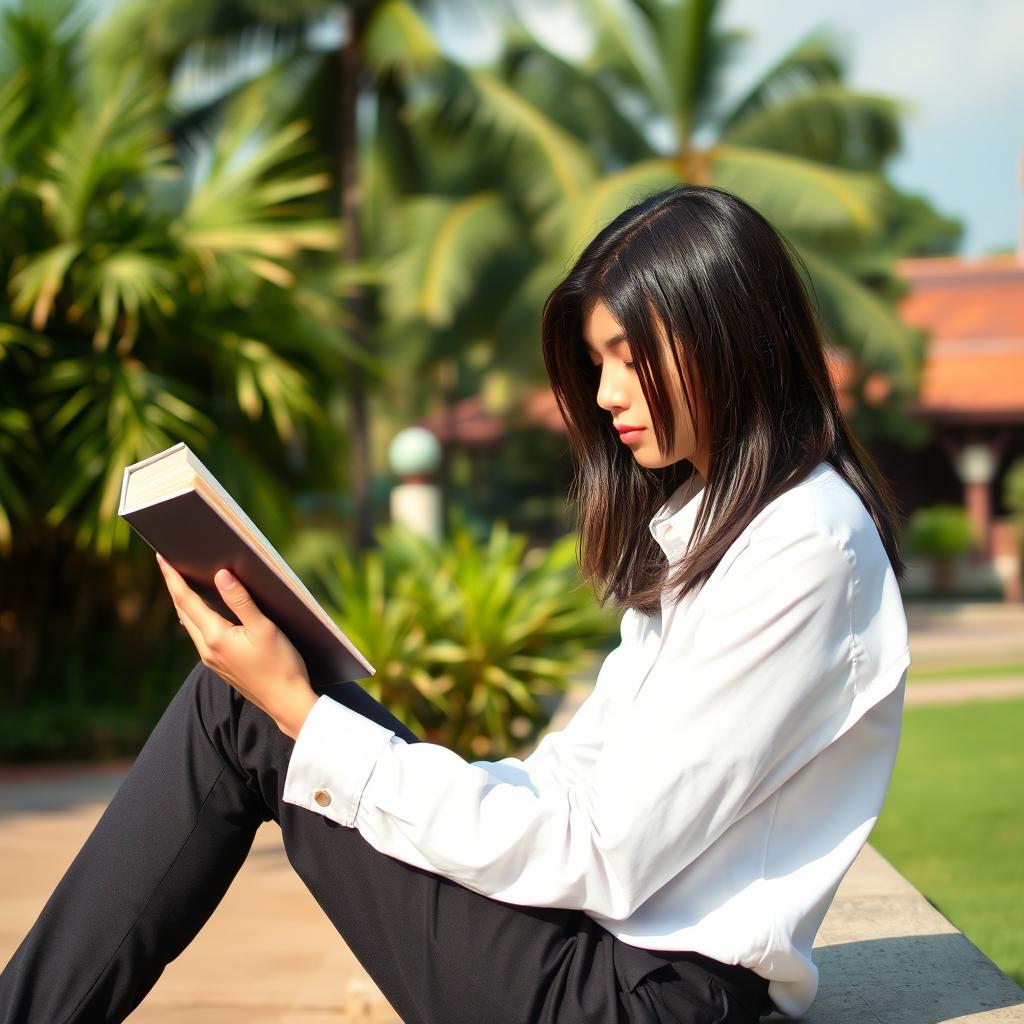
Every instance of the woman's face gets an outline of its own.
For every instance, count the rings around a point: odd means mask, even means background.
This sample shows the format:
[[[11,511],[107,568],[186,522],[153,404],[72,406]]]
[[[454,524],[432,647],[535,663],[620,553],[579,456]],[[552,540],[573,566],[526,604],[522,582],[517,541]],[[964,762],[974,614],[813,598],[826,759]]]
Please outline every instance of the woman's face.
[[[635,432],[620,434],[620,442],[630,448],[637,462],[648,468],[661,468],[685,459],[690,460],[706,480],[707,474],[707,455],[696,451],[694,427],[685,405],[681,384],[677,382],[671,390],[675,430],[674,450],[666,453],[660,449],[656,439],[651,416],[637,373],[631,362],[630,344],[623,334],[622,328],[602,302],[598,301],[583,318],[583,335],[592,363],[602,368],[596,403],[611,414],[613,425],[620,431],[626,426],[640,428]],[[666,335],[659,323],[658,332],[665,350],[668,365],[672,365]]]

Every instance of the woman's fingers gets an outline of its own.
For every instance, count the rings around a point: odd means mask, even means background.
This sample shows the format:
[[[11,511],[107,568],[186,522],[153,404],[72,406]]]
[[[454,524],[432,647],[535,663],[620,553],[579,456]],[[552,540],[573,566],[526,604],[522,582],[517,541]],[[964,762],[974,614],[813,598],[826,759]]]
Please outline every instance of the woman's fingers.
[[[224,568],[215,573],[214,582],[227,607],[239,618],[239,624],[229,622],[207,605],[201,596],[190,588],[180,573],[158,555],[158,562],[182,624],[189,634],[204,664],[276,722],[289,735],[294,737],[317,696],[312,689],[304,661],[290,640],[258,608],[245,588]]]
[[[204,639],[202,633],[192,621],[184,610],[178,607],[178,618],[188,633],[196,647],[201,659],[206,664],[209,658],[209,652]]]
[[[229,570],[221,569],[215,574],[214,581],[225,602],[238,618],[242,626],[249,630],[255,635],[268,630],[273,624],[259,609],[245,588]]]
[[[169,592],[180,615],[183,611],[198,630],[207,645],[221,632],[233,625],[208,606],[198,593],[192,590],[179,572],[158,553],[157,560]]]

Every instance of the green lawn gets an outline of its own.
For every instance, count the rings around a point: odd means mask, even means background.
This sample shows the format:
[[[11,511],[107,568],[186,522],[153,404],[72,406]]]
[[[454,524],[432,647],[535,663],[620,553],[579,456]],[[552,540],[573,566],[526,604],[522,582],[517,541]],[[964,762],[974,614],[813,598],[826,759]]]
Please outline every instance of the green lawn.
[[[1008,974],[1024,985],[1024,700],[908,708],[892,784],[883,813],[869,841],[947,917]]]
[[[961,681],[967,679],[1019,676],[1024,679],[1024,663],[1015,662],[1011,663],[936,669],[925,669],[915,670],[912,666],[908,671],[908,684],[922,682]]]

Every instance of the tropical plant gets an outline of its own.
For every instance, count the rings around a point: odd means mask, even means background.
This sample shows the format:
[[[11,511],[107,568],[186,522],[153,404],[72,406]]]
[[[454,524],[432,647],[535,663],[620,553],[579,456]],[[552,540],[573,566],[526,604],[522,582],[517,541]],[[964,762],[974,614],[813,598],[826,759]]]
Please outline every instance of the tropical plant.
[[[441,54],[432,34],[411,3],[400,0],[308,0],[276,5],[256,0],[228,0],[213,4],[200,0],[165,0],[156,19],[147,0],[122,0],[111,7],[96,46],[112,60],[128,46],[139,50],[172,81],[176,114],[169,126],[175,136],[219,120],[240,91],[264,82],[264,101],[283,123],[300,117],[309,122],[309,137],[334,178],[325,209],[338,221],[343,272],[317,293],[320,318],[336,327],[339,337],[332,379],[345,400],[351,464],[347,489],[355,544],[368,546],[372,526],[370,398],[381,381],[387,353],[382,353],[373,303],[373,241],[381,211],[364,179],[370,152],[383,138],[389,153],[388,180],[417,181],[419,159],[404,139],[407,133],[400,115],[410,78],[430,72]]]
[[[979,541],[976,529],[963,506],[950,503],[939,503],[913,512],[907,524],[905,536],[909,554],[924,557],[931,563],[935,589],[940,594],[951,593],[955,578],[955,562],[958,557],[976,548]]]
[[[124,699],[122,680],[149,665],[167,633],[170,612],[148,550],[116,515],[123,467],[182,439],[194,448],[274,541],[289,534],[296,518],[290,494],[297,485],[337,489],[343,478],[343,436],[330,416],[328,379],[343,341],[317,314],[316,251],[338,249],[338,222],[318,216],[315,202],[330,180],[309,152],[306,125],[268,118],[263,83],[242,92],[210,132],[190,134],[176,147],[163,129],[168,97],[165,83],[131,54],[112,64],[95,56],[82,6],[69,0],[23,1],[0,10],[0,335],[0,658],[13,667],[0,699],[10,707],[46,693],[90,686],[92,700]],[[295,273],[303,260],[312,261],[300,284]]]
[[[786,232],[803,257],[831,339],[854,354],[850,387],[857,401],[881,371],[893,382],[882,408],[873,403],[857,421],[859,431],[901,432],[900,401],[916,387],[924,336],[903,326],[894,314],[894,259],[948,239],[954,226],[885,183],[884,162],[900,146],[898,103],[848,88],[834,43],[813,35],[784,56],[729,109],[720,109],[719,78],[744,37],[718,29],[719,5],[713,0],[578,0],[577,11],[597,42],[588,57],[573,62],[548,48],[503,6],[505,46],[491,65],[461,63],[445,55],[427,20],[436,5],[307,2],[273,13],[262,4],[231,3],[217,18],[195,0],[173,0],[180,18],[154,27],[143,4],[122,5],[120,38],[135,34],[173,73],[187,124],[208,117],[244,81],[277,74],[276,102],[281,109],[313,111],[314,135],[335,166],[343,159],[361,198],[358,212],[336,205],[349,237],[380,271],[379,284],[352,306],[352,329],[389,370],[377,411],[391,427],[469,393],[506,394],[494,411],[514,415],[518,385],[543,381],[538,334],[540,304],[579,247],[599,226],[644,193],[680,181],[711,182],[742,194]],[[367,100],[364,132],[341,141],[321,96],[340,94],[344,112],[354,103],[357,87]],[[337,77],[350,64],[360,67],[360,85],[345,89]],[[366,426],[354,411],[353,443],[366,447]],[[351,391],[362,403],[366,380],[349,375]],[[344,147],[359,146],[358,174]]]
[[[308,534],[289,551],[289,560],[306,576],[327,610],[376,667],[376,674],[359,683],[414,730],[467,756],[493,759],[507,755],[535,740],[548,721],[555,700],[578,671],[590,666],[596,648],[607,643],[617,629],[613,616],[599,608],[590,590],[579,580],[575,554],[576,536],[568,534],[547,548],[526,549],[527,536],[513,533],[499,520],[481,537],[457,516],[443,543],[432,542],[396,525],[376,531],[378,547],[355,560],[335,539]]]

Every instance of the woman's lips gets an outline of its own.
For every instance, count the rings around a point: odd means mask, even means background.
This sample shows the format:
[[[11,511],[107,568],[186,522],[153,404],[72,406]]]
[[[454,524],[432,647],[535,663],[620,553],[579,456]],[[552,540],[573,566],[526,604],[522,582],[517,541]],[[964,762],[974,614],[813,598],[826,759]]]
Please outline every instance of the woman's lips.
[[[629,443],[638,439],[643,432],[645,428],[639,428],[627,430],[620,432],[619,436],[621,441],[625,443]]]

